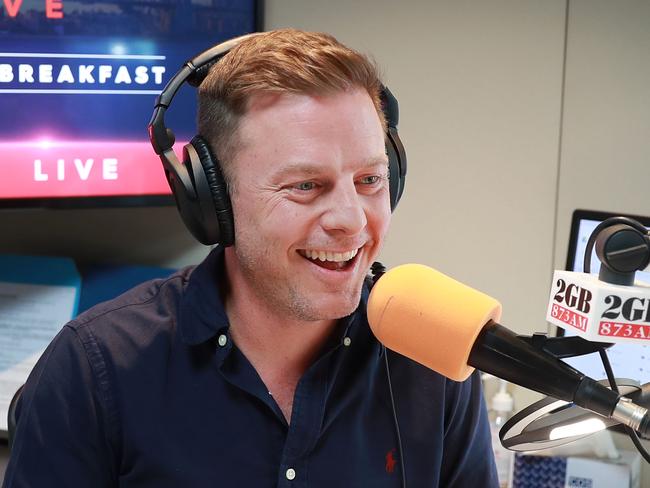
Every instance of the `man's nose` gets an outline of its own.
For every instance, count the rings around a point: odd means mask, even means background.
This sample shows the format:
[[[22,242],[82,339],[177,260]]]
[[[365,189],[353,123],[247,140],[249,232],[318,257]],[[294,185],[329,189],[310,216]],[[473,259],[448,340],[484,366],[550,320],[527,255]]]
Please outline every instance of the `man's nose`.
[[[366,213],[354,182],[342,183],[336,186],[330,194],[327,203],[328,208],[323,215],[322,220],[322,225],[325,230],[332,231],[340,231],[346,234],[355,234],[361,231],[367,224]]]

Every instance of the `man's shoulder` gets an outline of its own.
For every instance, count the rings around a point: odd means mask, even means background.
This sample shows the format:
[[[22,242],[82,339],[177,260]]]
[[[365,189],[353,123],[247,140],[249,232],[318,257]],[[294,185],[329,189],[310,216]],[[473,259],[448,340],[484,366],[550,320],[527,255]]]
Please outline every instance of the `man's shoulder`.
[[[140,334],[146,329],[171,327],[178,310],[179,304],[183,295],[191,274],[195,266],[189,266],[178,271],[165,278],[160,278],[146,281],[110,300],[98,304],[85,311],[66,325],[80,335],[92,334],[101,336],[107,333],[116,333],[118,328],[122,333],[133,334]]]

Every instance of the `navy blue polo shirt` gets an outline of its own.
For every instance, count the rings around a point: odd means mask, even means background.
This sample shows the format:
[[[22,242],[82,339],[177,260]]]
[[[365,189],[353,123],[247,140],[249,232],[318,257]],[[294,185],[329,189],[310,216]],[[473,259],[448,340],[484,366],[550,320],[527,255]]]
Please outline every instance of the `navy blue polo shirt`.
[[[16,436],[3,487],[257,487],[400,487],[405,474],[408,487],[498,487],[479,377],[475,374],[464,383],[453,382],[393,352],[384,350],[370,332],[365,315],[367,290],[356,312],[341,321],[331,340],[297,384],[289,425],[252,365],[232,341],[218,286],[223,273],[223,252],[217,248],[199,266],[187,268],[165,279],[148,282],[109,302],[98,305],[66,325],[44,353],[27,382],[19,409]],[[388,355],[397,419],[401,435],[400,449],[388,385],[384,354]]]

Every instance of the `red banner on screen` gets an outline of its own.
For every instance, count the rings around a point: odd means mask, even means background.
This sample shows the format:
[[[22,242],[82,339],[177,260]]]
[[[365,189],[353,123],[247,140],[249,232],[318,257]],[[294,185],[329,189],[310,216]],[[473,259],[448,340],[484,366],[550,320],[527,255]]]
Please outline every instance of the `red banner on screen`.
[[[2,170],[0,181],[0,199],[51,198],[70,197],[123,196],[161,195],[170,193],[164,174],[161,163],[148,142],[66,141],[38,141],[36,142],[0,142],[0,166]]]

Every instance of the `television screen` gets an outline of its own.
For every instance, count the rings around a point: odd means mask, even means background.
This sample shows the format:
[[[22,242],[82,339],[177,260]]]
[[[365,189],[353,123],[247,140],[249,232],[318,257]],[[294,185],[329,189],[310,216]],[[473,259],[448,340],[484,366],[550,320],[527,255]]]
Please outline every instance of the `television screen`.
[[[172,202],[160,161],[151,148],[146,129],[157,95],[185,61],[207,48],[224,40],[257,30],[259,23],[258,1],[252,0],[4,0],[0,6],[0,169],[0,206],[70,206],[102,203],[125,204]],[[184,86],[177,95],[166,119],[167,126],[175,131],[178,147],[195,133],[195,90]]]
[[[608,349],[608,354],[615,377],[638,380],[643,384],[650,382],[650,344],[619,343]],[[618,214],[585,210],[577,210],[573,213],[566,269],[570,271],[582,272],[584,256],[588,239],[598,224],[607,218],[622,215]],[[565,360],[571,365],[591,377],[597,379],[604,379],[607,375],[598,354],[595,353]],[[650,273],[646,270],[636,272],[636,282],[641,285],[650,286]],[[592,251],[590,269],[591,273],[597,274],[600,268],[600,262],[594,249]],[[650,217],[626,215],[637,220],[642,224],[650,228]]]

